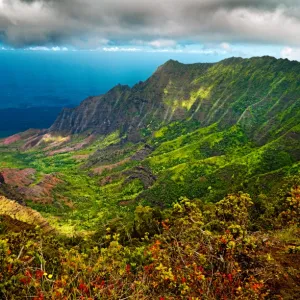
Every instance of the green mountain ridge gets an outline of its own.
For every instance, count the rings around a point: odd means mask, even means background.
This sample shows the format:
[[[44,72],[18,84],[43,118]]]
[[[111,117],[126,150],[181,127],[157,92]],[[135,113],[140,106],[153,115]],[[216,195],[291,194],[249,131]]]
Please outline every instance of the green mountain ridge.
[[[251,59],[231,58],[212,64],[195,64],[187,65],[171,60],[162,65],[147,81],[136,84],[133,88],[119,85],[104,95],[87,98],[79,107],[64,110],[48,132],[26,134],[10,144],[2,147],[3,156],[2,162],[18,168],[31,168],[37,170],[37,178],[54,172],[59,179],[58,187],[47,194],[52,193],[57,205],[32,203],[34,208],[60,216],[69,221],[71,211],[75,223],[85,228],[93,228],[98,221],[100,212],[104,219],[130,211],[140,202],[153,206],[168,207],[182,196],[205,199],[206,202],[217,202],[230,192],[248,191],[257,203],[263,193],[270,198],[287,182],[294,182],[293,178],[299,174],[300,98],[300,63],[269,57],[256,57]],[[64,204],[69,201],[75,206],[71,210]],[[46,183],[37,181],[38,186],[42,186]],[[87,214],[80,215],[78,211],[83,211]],[[26,198],[31,191],[27,189]],[[22,193],[25,187],[19,187]]]
[[[245,131],[257,141],[262,143],[271,138],[287,131],[297,124],[297,116],[293,115],[299,105],[297,96],[299,92],[299,63],[270,57],[248,59],[232,58],[213,64],[197,64],[185,65],[175,61],[169,61],[160,67],[147,81],[139,83],[131,89],[127,86],[118,85],[105,95],[87,99],[77,108],[64,110],[50,130],[54,132],[79,133],[89,131],[105,135],[118,129],[122,132],[139,134],[146,130],[154,130],[173,121],[191,119],[199,121],[201,126],[208,126],[216,122],[225,128],[239,123]],[[282,120],[289,119],[283,126]]]

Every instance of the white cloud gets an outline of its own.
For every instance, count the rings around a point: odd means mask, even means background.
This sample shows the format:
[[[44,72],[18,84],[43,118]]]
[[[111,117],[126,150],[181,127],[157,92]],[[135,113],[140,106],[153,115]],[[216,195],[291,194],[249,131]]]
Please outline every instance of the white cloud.
[[[138,48],[134,48],[118,47],[105,47],[101,49],[106,52],[135,52],[140,51],[142,50]]]
[[[148,43],[148,45],[149,45],[156,48],[160,48],[175,47],[177,43],[175,42],[177,41],[165,39],[157,39],[159,40],[154,40]]]
[[[227,52],[231,52],[232,50],[231,45],[229,43],[223,42],[224,43],[220,43],[222,44],[220,45],[223,50]]]
[[[68,51],[68,48],[66,47],[62,47],[54,46],[56,47],[52,47],[51,50],[54,51]]]
[[[282,49],[281,54],[282,58],[285,58],[291,55],[293,51],[293,49],[289,47],[286,47]]]
[[[282,58],[286,58],[292,60],[298,60],[299,62],[300,58],[300,48],[296,48],[287,47],[283,48],[281,52],[281,56]]]
[[[26,50],[35,51],[50,51],[50,48],[43,46],[38,46],[34,47],[30,47],[24,49]]]
[[[40,46],[36,46],[34,47],[29,47],[24,49],[24,50],[35,51],[55,51],[53,52],[62,51],[68,51],[68,48],[66,47],[61,47],[57,46],[53,47],[48,48],[50,47]]]
[[[162,48],[158,49],[153,49],[145,50],[146,52],[157,53],[184,53],[185,51],[181,49],[177,49],[165,48]]]

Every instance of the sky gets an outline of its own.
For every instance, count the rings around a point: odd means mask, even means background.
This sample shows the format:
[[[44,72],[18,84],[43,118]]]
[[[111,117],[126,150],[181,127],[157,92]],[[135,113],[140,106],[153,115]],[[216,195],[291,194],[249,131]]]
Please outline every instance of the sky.
[[[207,57],[207,61],[220,59],[224,57],[237,56],[246,57],[268,55],[296,60],[300,60],[300,0],[140,0],[0,0],[0,51],[40,51],[62,52],[87,51],[120,53],[124,52],[161,54],[162,53],[184,54],[185,56],[198,54]]]

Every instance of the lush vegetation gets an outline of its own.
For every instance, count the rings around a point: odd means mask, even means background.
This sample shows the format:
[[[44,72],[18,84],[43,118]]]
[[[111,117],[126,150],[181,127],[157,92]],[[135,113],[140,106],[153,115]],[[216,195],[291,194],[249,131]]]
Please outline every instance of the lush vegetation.
[[[299,295],[300,288],[296,283],[300,276],[298,268],[300,248],[292,245],[300,233],[295,224],[299,219],[299,187],[294,187],[280,208],[281,212],[274,219],[274,225],[279,229],[271,233],[251,233],[251,210],[253,203],[249,195],[241,193],[230,195],[215,205],[206,205],[199,200],[190,201],[186,197],[173,204],[172,208],[162,213],[154,208],[140,206],[136,208],[132,222],[125,222],[121,219],[112,220],[94,234],[87,237],[76,237],[70,238],[49,234],[45,236],[40,229],[19,233],[7,233],[2,226],[2,239],[0,243],[0,292],[3,299],[19,299],[23,298],[46,299],[122,299],[128,297],[134,299],[294,299]]]
[[[0,194],[7,198],[0,197],[1,236],[0,247],[0,289],[2,299],[15,299],[192,299],[298,299],[300,291],[299,282],[300,157],[299,86],[299,63],[268,58],[231,59],[215,64],[198,64],[186,66],[174,61],[167,62],[147,81],[132,88],[119,86],[100,98],[91,98],[83,103],[83,111],[102,103],[109,108],[113,105],[111,116],[115,118],[114,125],[101,134],[99,119],[88,120],[98,128],[82,132],[79,128],[64,128],[66,132],[41,132],[31,131],[0,142]],[[73,123],[59,119],[54,127]],[[124,118],[120,110],[129,111]],[[67,110],[61,117],[69,118]],[[80,115],[80,107],[74,110]],[[81,133],[68,135],[72,131]]]

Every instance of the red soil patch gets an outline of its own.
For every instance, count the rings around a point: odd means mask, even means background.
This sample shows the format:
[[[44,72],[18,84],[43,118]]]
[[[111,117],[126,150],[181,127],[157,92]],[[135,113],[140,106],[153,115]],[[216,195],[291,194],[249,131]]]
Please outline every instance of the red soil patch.
[[[22,150],[28,150],[36,146],[41,140],[43,136],[44,135],[40,135],[36,134],[37,135],[34,135],[25,140],[26,143],[23,145]]]
[[[66,143],[71,140],[70,136],[68,136],[62,139],[58,139],[56,142],[55,138],[51,141],[52,136],[44,131],[42,131],[37,134],[29,136],[26,140],[25,143],[22,148],[24,150],[28,150],[34,147],[39,146],[43,143],[51,143],[45,149],[45,151],[52,149],[52,148],[61,146],[61,145]]]
[[[49,146],[48,146],[43,150],[48,151],[52,149],[63,145],[64,144],[68,143],[71,139],[71,137],[69,136],[64,137],[62,140],[60,140],[51,142]],[[47,138],[46,134],[43,138]],[[52,136],[48,134],[48,137],[50,137]]]
[[[65,153],[73,151],[77,151],[87,146],[92,142],[95,140],[95,136],[92,135],[88,137],[81,142],[72,146],[70,146],[55,150],[48,152],[47,155],[52,156],[56,154]]]
[[[31,142],[36,139],[39,140],[43,137],[43,135],[46,131],[44,130],[30,129],[28,130],[11,136],[3,139],[1,140],[0,145],[9,145],[14,143],[18,141],[22,141],[26,143],[21,147],[25,150],[29,148]]]
[[[41,141],[43,137],[46,132],[46,130],[29,130],[29,131],[22,133],[22,139],[23,139],[25,143],[22,147],[22,150],[28,150],[32,148],[37,145]]]
[[[113,182],[113,178],[110,176],[108,176],[104,178],[100,181],[100,186],[105,186],[103,185],[109,184]]]
[[[58,199],[61,203],[62,202],[68,207],[72,209],[74,209],[74,205],[72,201],[70,201],[67,197],[60,195],[56,195],[57,197],[57,201]]]
[[[18,189],[19,193],[23,194],[25,198],[25,199],[35,201],[33,202],[46,203],[52,203],[53,201],[53,197],[52,192],[55,187],[60,183],[63,182],[53,175],[49,174],[51,175],[45,175],[41,181],[37,184],[29,187],[21,187]]]
[[[127,206],[132,204],[135,203],[135,200],[122,200],[124,201],[120,201],[119,204],[121,206]]]
[[[93,169],[93,172],[99,175],[101,175],[102,174],[104,170],[110,170],[114,169],[114,168],[122,165],[131,160],[129,159],[131,158],[127,158],[123,160],[113,164],[101,166]]]
[[[1,139],[0,144],[1,145],[10,145],[17,142],[17,141],[21,141],[25,142],[25,146],[29,140],[38,136],[40,137],[45,131],[45,130],[30,129],[26,131],[16,134],[13,135],[3,139]],[[22,148],[26,147],[24,146],[24,144]]]
[[[75,155],[71,157],[75,159],[78,160],[85,160],[89,158],[89,155],[88,154],[85,154],[81,155]]]
[[[12,186],[18,186],[16,187],[24,186],[28,186],[33,183],[35,179],[34,176],[36,172],[36,170],[29,168],[21,170],[17,169],[2,169],[1,172],[5,180],[5,183]]]
[[[4,145],[9,145],[18,141],[22,138],[21,137],[19,134],[15,134],[15,135],[9,137],[5,139],[4,140],[2,143]]]
[[[15,188],[17,192],[23,196],[25,200],[30,200],[35,202],[46,203],[53,203],[53,197],[52,193],[54,188],[62,181],[55,176],[51,174],[47,175],[44,175],[42,179],[36,184],[34,184],[35,180],[35,176],[36,170],[32,169],[26,169],[22,170],[14,169],[4,169],[0,172],[2,173],[6,183],[7,184]]]

